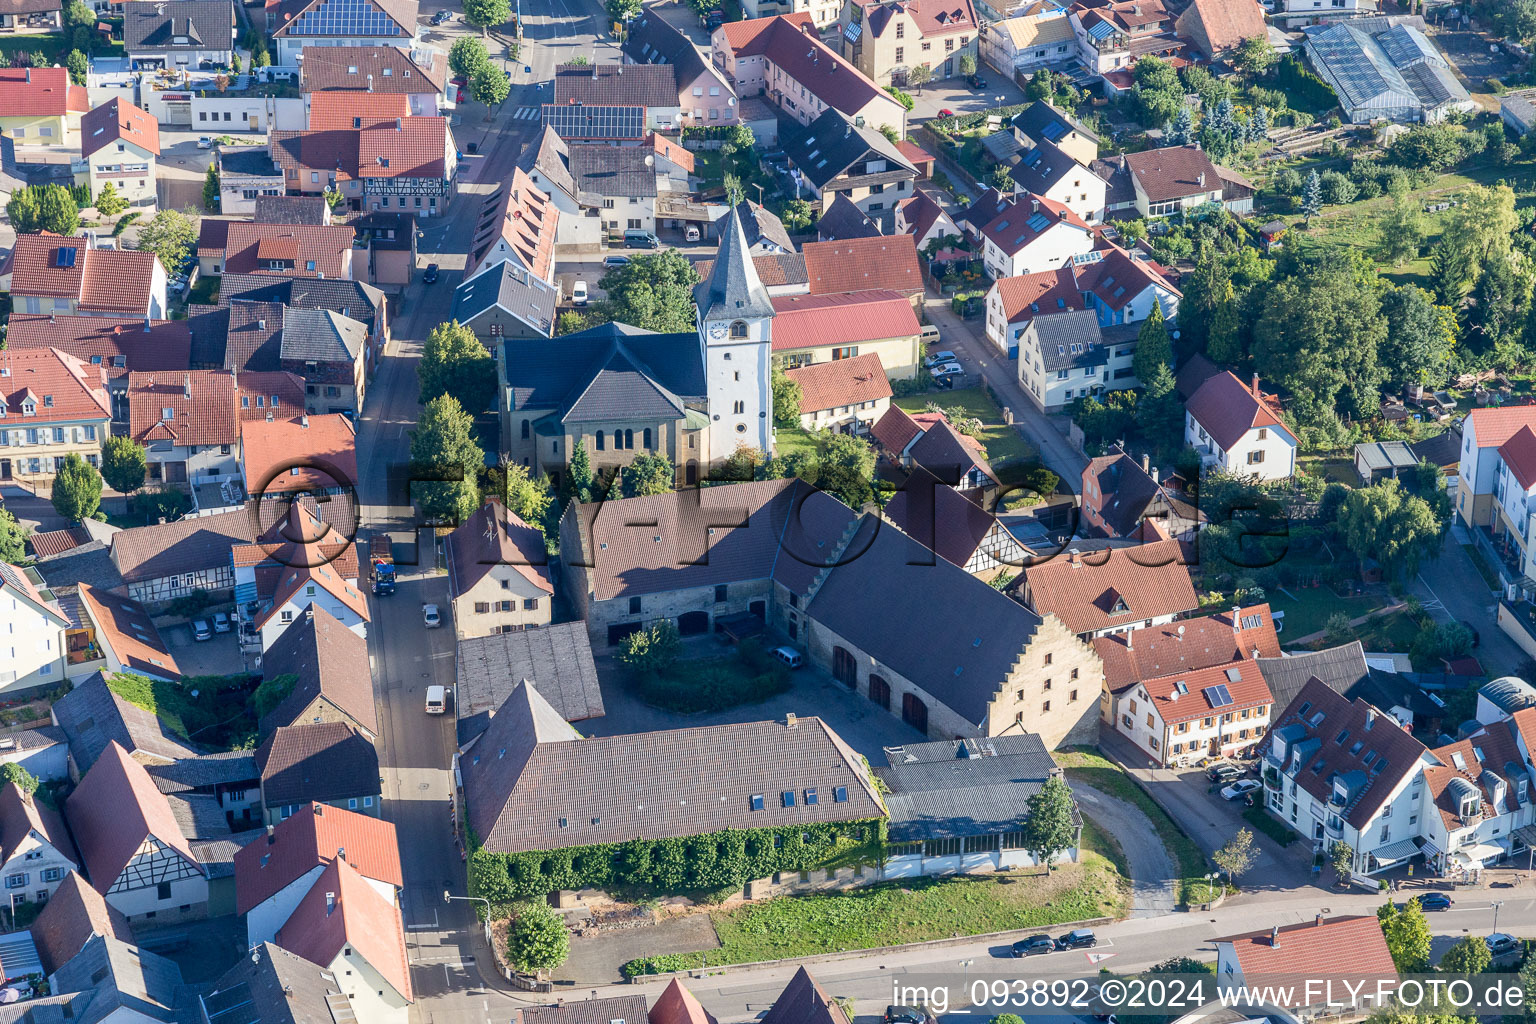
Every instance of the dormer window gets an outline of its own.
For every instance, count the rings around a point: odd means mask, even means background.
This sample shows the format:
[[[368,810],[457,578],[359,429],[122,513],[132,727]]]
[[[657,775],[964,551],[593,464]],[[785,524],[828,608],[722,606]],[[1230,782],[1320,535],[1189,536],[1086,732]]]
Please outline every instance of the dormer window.
[[[162,421],[170,421],[174,419],[175,411],[173,407],[162,407]]]
[[[1480,811],[1481,800],[1479,796],[1465,796],[1460,803],[1460,817],[1465,818],[1469,818],[1478,815]]]
[[[22,414],[25,416],[31,416],[35,415],[35,402],[28,400],[23,402],[22,407]]]

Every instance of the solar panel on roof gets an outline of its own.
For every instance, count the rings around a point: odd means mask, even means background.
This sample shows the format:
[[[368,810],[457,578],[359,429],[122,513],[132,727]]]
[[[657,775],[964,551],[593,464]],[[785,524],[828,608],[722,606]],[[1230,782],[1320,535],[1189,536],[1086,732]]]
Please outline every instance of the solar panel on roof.
[[[1037,150],[1030,150],[1022,159],[1027,166],[1033,167],[1041,160],[1041,153]]]
[[[572,104],[544,104],[543,119],[562,139],[638,139],[643,137],[645,107],[641,106],[599,106]]]
[[[1048,123],[1040,132],[1047,140],[1053,141],[1065,132],[1065,126],[1058,122],[1052,122]]]
[[[1032,230],[1036,232],[1042,231],[1051,223],[1049,218],[1040,213],[1036,213],[1031,216],[1027,222],[1027,226]]]
[[[1233,704],[1234,701],[1225,683],[1203,688],[1203,694],[1212,708],[1219,708]]]
[[[243,982],[222,991],[217,991],[203,998],[204,1007],[209,1021],[213,1024],[252,1024],[261,1018],[253,1004],[249,985]]]

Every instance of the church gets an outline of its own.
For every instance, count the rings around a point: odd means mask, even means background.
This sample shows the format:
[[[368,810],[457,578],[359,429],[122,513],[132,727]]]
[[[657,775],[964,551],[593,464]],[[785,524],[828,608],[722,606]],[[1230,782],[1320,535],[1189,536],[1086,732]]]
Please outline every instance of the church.
[[[546,474],[557,487],[576,444],[585,444],[594,472],[615,471],[642,453],[665,454],[678,469],[681,484],[695,484],[707,474],[710,465],[731,455],[740,444],[773,453],[771,366],[774,307],[756,270],[740,218],[733,209],[709,278],[694,287],[697,333],[654,333],[615,322],[555,339],[505,338],[498,364],[502,450],[511,462],[528,468],[531,475]]]

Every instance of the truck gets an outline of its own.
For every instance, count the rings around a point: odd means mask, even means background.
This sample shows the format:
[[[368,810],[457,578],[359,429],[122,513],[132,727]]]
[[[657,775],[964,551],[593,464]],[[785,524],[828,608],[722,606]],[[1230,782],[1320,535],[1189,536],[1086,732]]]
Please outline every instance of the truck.
[[[391,540],[387,534],[380,534],[372,537],[370,541],[370,558],[372,591],[375,595],[384,596],[394,593],[396,585],[396,572],[392,552]]]

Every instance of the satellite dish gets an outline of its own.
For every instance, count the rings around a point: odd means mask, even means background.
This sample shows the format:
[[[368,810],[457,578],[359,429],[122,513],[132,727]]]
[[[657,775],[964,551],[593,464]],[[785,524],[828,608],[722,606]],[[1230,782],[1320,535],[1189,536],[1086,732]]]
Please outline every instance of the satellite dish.
[[[1183,624],[1177,627],[1177,632],[1179,636],[1184,636],[1186,628]]]

